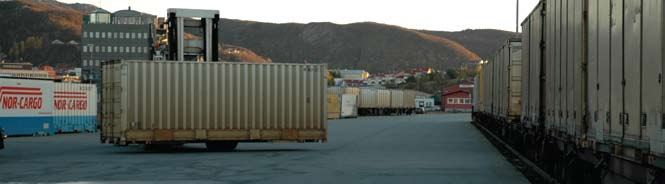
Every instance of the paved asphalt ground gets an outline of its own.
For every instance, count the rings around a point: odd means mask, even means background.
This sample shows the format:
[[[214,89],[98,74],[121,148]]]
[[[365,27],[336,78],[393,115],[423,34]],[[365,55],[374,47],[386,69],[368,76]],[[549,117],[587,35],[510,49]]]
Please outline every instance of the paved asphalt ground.
[[[527,179],[512,166],[483,136],[470,122],[470,114],[430,114],[406,117],[367,117],[329,121],[329,141],[325,143],[293,144],[241,143],[236,152],[224,153],[207,152],[203,144],[193,144],[163,152],[147,152],[140,146],[117,147],[98,143],[98,134],[61,135],[46,137],[24,137],[8,139],[6,150],[0,150],[0,182],[71,182],[152,183],[367,183],[528,183]]]

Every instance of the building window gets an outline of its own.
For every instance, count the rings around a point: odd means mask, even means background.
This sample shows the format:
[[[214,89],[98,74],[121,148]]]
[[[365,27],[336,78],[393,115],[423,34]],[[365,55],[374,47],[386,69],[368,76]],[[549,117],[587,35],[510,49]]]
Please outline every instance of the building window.
[[[149,53],[148,48],[149,47],[143,47],[144,49],[144,53]]]
[[[114,39],[118,38],[118,33],[117,32],[113,32],[113,37]]]
[[[102,46],[101,49],[102,54],[103,53],[106,52],[106,47]]]
[[[467,99],[464,99],[464,103],[467,104],[471,104],[471,100],[469,98],[465,98]]]
[[[119,49],[120,51],[118,52],[123,53],[126,51],[124,51],[124,47],[120,46],[122,47],[119,47]]]
[[[126,39],[130,39],[130,33],[125,33],[125,37]]]
[[[98,46],[94,46],[95,48],[95,52],[100,52],[100,47]]]
[[[106,36],[105,32],[101,32],[101,38],[106,38]]]
[[[82,46],[83,53],[84,52],[88,52],[87,46]]]
[[[109,46],[108,45],[107,50],[109,53],[113,52],[112,49],[112,48],[113,47]]]
[[[99,36],[100,32],[94,32],[95,34],[94,38],[100,38],[100,34]]]
[[[96,67],[100,66],[101,61],[99,60],[98,59],[95,63],[95,66],[98,66]]]
[[[120,39],[124,39],[125,38],[124,33],[120,32],[122,33],[119,33],[119,37]]]
[[[130,39],[135,39],[136,36],[135,33],[131,33],[130,35]]]
[[[113,52],[116,53],[118,52],[118,47],[116,46],[113,47]]]
[[[87,32],[83,32],[83,38],[87,38],[88,37],[87,33],[88,34]]]
[[[147,33],[143,33],[143,37],[144,39],[148,39],[148,34]]]
[[[82,65],[83,67],[87,66],[87,62],[89,62],[87,60],[83,60]]]

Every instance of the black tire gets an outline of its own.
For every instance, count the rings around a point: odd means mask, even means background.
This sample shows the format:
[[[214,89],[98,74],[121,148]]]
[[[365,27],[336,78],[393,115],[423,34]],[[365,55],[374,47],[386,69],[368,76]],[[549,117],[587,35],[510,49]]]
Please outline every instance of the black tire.
[[[222,141],[218,142],[206,142],[206,146],[209,151],[218,152],[229,152],[235,150],[238,144],[238,142],[232,141]]]

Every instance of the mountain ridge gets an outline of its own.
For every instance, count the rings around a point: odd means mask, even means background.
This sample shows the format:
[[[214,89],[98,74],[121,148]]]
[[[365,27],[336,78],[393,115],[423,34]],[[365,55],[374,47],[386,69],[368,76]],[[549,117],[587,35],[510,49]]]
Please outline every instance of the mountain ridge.
[[[231,45],[246,56],[228,58],[253,58],[260,62],[328,63],[331,68],[349,68],[366,69],[372,72],[382,72],[413,68],[432,67],[439,70],[447,69],[474,62],[486,57],[502,44],[507,33],[499,30],[467,30],[460,32],[417,30],[391,25],[369,22],[362,22],[347,24],[336,24],[328,22],[318,22],[305,24],[295,23],[273,23],[228,19],[221,19],[221,33],[220,44]],[[32,62],[37,65],[74,66],[80,65],[80,50],[74,46],[64,45],[55,46],[49,43],[54,40],[80,42],[82,16],[98,8],[93,5],[76,3],[68,4],[52,0],[17,0],[19,1],[0,2],[0,16],[9,18],[0,20],[0,26],[7,27],[11,24],[15,29],[0,30],[0,34],[9,35],[0,39],[0,58],[3,54],[11,60]]]

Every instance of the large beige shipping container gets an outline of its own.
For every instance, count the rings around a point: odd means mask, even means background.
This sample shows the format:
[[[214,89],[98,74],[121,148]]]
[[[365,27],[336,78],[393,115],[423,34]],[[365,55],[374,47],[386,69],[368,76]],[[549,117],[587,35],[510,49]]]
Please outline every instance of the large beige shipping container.
[[[391,90],[391,94],[390,107],[393,108],[402,108],[405,106],[404,101],[405,94],[403,90]]]
[[[522,98],[521,102],[522,120],[526,127],[531,128],[539,126],[539,120],[549,119],[547,115],[548,109],[551,107],[543,107],[541,115],[541,105],[544,101],[543,91],[541,91],[541,86],[545,87],[545,84],[541,80],[541,74],[551,75],[549,74],[551,73],[542,71],[542,61],[545,51],[541,48],[541,44],[545,36],[551,36],[543,33],[544,16],[543,12],[544,4],[542,0],[539,4],[522,23],[522,57],[521,76],[523,76],[521,82],[521,94]]]
[[[377,106],[380,108],[390,108],[391,106],[391,92],[390,90],[386,90],[380,89],[381,90],[377,90]]]
[[[347,94],[360,95],[360,88],[354,87],[347,87],[345,88],[344,89],[344,94]]]
[[[340,96],[345,93],[345,88],[339,87],[335,86],[337,87],[328,87],[327,90],[328,94],[334,94]]]
[[[494,87],[488,88],[494,91],[492,97],[493,109],[491,114],[496,117],[500,117],[510,120],[519,120],[521,117],[521,93],[522,89],[521,86],[522,74],[521,61],[522,55],[521,40],[518,38],[513,38],[506,42],[497,52],[494,57],[490,60],[488,65],[491,65],[494,71],[491,80],[494,80]]]
[[[327,111],[327,118],[330,119],[340,119],[341,115],[341,96],[337,94],[328,94],[327,99],[327,106],[328,104]]]
[[[327,89],[326,78],[327,66],[320,64],[267,64],[218,62],[208,63],[182,62],[123,61],[103,64],[102,110],[103,116],[101,137],[103,142],[119,144],[146,144],[168,142],[185,143],[202,142],[209,143],[253,141],[275,141],[318,142],[327,141],[326,106]]]
[[[377,89],[366,88],[362,88],[361,90],[360,88],[359,104],[359,108],[378,108],[377,101]]]

